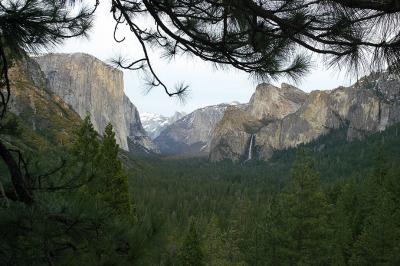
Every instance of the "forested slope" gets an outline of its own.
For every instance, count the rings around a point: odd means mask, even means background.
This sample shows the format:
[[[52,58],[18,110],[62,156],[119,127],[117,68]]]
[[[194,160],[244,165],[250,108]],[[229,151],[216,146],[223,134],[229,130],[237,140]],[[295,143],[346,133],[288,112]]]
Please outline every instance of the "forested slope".
[[[1,264],[9,265],[46,264],[70,265],[74,264],[109,265],[118,261],[119,265],[272,265],[349,265],[384,264],[395,265],[399,262],[400,224],[399,202],[400,194],[400,151],[399,124],[361,140],[346,141],[346,128],[337,129],[308,144],[277,152],[268,162],[253,160],[240,165],[227,161],[212,163],[205,158],[184,159],[133,157],[118,148],[111,125],[107,126],[103,138],[99,138],[88,118],[82,121],[55,97],[26,79],[15,79],[16,86],[22,86],[15,95],[20,107],[24,109],[9,116],[9,132],[2,132],[2,137],[11,147],[20,148],[27,163],[27,180],[34,196],[34,202],[30,205],[14,202],[8,176],[2,175],[1,182],[3,191],[0,210]],[[121,164],[122,157],[126,169]]]
[[[293,149],[277,152],[269,163],[254,161],[241,165],[228,162],[210,163],[205,159],[171,160],[136,160],[136,167],[130,171],[130,183],[138,215],[151,240],[145,248],[142,263],[147,265],[175,263],[179,265],[190,254],[199,252],[205,264],[218,265],[299,265],[301,261],[307,265],[346,264],[363,265],[370,261],[377,263],[394,263],[400,259],[396,252],[400,233],[398,200],[400,196],[400,152],[399,123],[382,132],[375,134],[363,140],[348,142],[345,137],[346,130],[337,130],[309,144]],[[187,250],[188,240],[195,241],[193,250]],[[193,227],[197,230],[195,240],[193,240]],[[303,240],[305,247],[297,247]],[[386,237],[379,234],[390,231]],[[300,234],[298,230],[304,230],[304,235]]]

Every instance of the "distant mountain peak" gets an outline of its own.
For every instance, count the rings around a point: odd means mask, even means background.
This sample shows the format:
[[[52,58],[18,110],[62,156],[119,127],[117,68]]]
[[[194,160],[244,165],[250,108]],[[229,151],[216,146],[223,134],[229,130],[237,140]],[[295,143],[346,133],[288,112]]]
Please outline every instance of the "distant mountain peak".
[[[208,106],[194,110],[191,114],[186,115],[167,126],[154,141],[158,146],[162,154],[167,155],[201,156],[203,155],[207,155],[209,151],[209,146],[215,125],[221,120],[226,109],[230,104],[223,103],[223,104]]]
[[[140,114],[142,124],[148,135],[149,135],[151,139],[153,139],[157,138],[162,131],[169,125],[180,119],[187,114],[183,113],[185,112],[180,112],[176,111],[173,115],[169,117],[162,115],[154,113],[146,112]]]

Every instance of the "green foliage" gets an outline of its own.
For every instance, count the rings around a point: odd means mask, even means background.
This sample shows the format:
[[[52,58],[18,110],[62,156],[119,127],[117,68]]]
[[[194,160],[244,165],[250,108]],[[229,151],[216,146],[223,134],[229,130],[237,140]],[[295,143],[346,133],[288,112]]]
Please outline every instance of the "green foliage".
[[[129,192],[128,178],[123,169],[122,164],[118,157],[119,153],[119,147],[115,140],[115,136],[112,125],[108,124],[105,129],[105,133],[102,139],[100,140],[90,121],[89,117],[86,117],[77,133],[77,138],[72,148],[72,153],[76,163],[81,165],[79,173],[83,182],[87,183],[82,189],[99,200],[108,204],[120,215],[132,216],[132,210]]]
[[[41,49],[50,47],[50,46],[61,43],[64,39],[82,35],[86,35],[92,24],[93,15],[89,9],[85,7],[79,7],[75,9],[66,5],[73,2],[62,1],[36,0],[23,2],[15,1],[9,1],[0,6],[0,29],[2,36],[1,42],[3,46],[8,48],[6,53],[16,56],[24,52],[35,52]]]
[[[263,258],[267,265],[278,265],[282,262],[283,246],[286,236],[284,232],[282,232],[282,226],[285,221],[282,213],[284,210],[283,206],[279,205],[283,202],[273,198],[265,202],[266,208],[264,212],[265,216],[263,218],[260,222],[262,225],[260,229],[261,243]]]
[[[354,236],[360,235],[363,218],[362,199],[359,188],[352,180],[341,187],[334,211],[332,216],[336,218],[332,226],[333,233],[332,246],[332,263],[336,265],[347,265],[351,256],[354,243]]]
[[[182,244],[182,246],[179,251],[178,258],[179,264],[183,266],[197,266],[204,265],[204,257],[203,253],[201,249],[200,237],[199,237],[197,232],[195,223],[193,219],[190,222],[188,231]]]
[[[96,184],[101,184],[101,187],[97,186],[97,192],[102,200],[106,202],[115,209],[116,209],[119,215],[132,215],[132,211],[129,192],[128,178],[123,169],[121,162],[118,157],[119,151],[119,147],[115,139],[115,134],[112,125],[108,124],[105,129],[105,133],[102,140],[97,158],[98,167],[100,172],[96,177],[101,181]]]
[[[58,153],[36,154],[35,174],[42,174],[58,165],[58,156],[62,153],[67,165],[61,170],[41,179],[41,187],[35,191],[35,204],[31,206],[3,200],[0,206],[0,264],[33,265],[49,264],[68,265],[251,265],[397,265],[399,261],[400,225],[399,209],[400,203],[400,153],[397,132],[398,125],[364,140],[349,143],[343,140],[340,130],[299,148],[277,153],[270,162],[252,162],[242,165],[225,162],[213,164],[202,158],[179,160],[163,160],[151,158],[124,158],[132,168],[129,172],[129,183],[119,158],[119,151],[111,125],[107,125],[103,139],[94,130],[89,119],[85,119],[70,150],[61,149]],[[135,203],[135,212],[131,213],[131,198]],[[10,187],[4,182],[5,191]]]
[[[76,135],[77,137],[71,150],[72,154],[76,159],[78,161],[85,165],[92,162],[91,168],[94,168],[95,159],[98,153],[99,145],[98,135],[93,126],[88,115],[83,121],[81,127],[77,130]]]
[[[0,259],[0,265],[40,265],[45,264],[68,265],[112,265],[122,255],[126,256],[130,254],[118,254],[118,250],[132,234],[128,224],[123,225],[119,219],[112,216],[112,210],[103,204],[96,203],[93,199],[77,192],[57,193],[42,193],[36,197],[36,202],[32,207],[17,203],[11,203],[10,207],[0,211],[0,235],[2,236],[1,249],[3,253]],[[125,234],[120,235],[121,231]]]
[[[311,159],[307,157],[303,151],[300,151],[298,155],[292,171],[292,179],[289,190],[282,195],[282,202],[284,220],[283,229],[281,233],[286,235],[284,247],[284,257],[287,257],[289,264],[295,263],[299,265],[320,265],[327,264],[328,260],[327,254],[329,250],[330,236],[328,220],[329,211],[327,200],[320,186],[318,173],[316,172],[314,164]]]
[[[89,119],[86,117],[77,133],[76,140],[70,151],[62,150],[67,164],[54,172],[54,153],[50,154],[37,155],[42,163],[38,166],[42,172],[35,185],[35,201],[31,206],[9,200],[7,204],[0,205],[0,236],[2,240],[0,244],[0,265],[7,265],[131,265],[140,249],[136,242],[147,238],[139,233],[142,228],[135,223],[130,211],[130,202],[128,194],[127,177],[118,158],[118,146],[115,141],[111,126],[107,127],[104,139],[100,140]],[[43,171],[49,170],[50,175],[43,175]],[[115,199],[111,197],[112,193],[117,193]],[[92,191],[96,191],[95,197]]]
[[[203,240],[205,263],[207,265],[219,266],[228,265],[232,265],[229,260],[228,249],[229,243],[226,238],[226,234],[222,232],[219,226],[218,218],[216,216],[212,216],[210,220],[205,229]]]
[[[398,166],[394,167],[390,167],[390,161],[387,159],[386,154],[383,150],[379,150],[377,155],[376,162],[370,182],[367,188],[367,206],[368,210],[362,231],[354,245],[353,255],[350,261],[352,265],[368,264],[381,265],[397,265],[400,261],[400,257],[399,253],[400,249],[400,211],[399,207],[400,183],[399,177],[400,173]]]
[[[372,261],[395,265],[397,250],[395,239],[399,228],[397,215],[399,211],[400,171],[400,141],[397,132],[400,125],[396,125],[383,132],[358,141],[346,142],[344,130],[338,130],[313,142],[295,149],[277,152],[270,162],[251,162],[244,165],[233,164],[229,162],[209,163],[206,159],[166,160],[135,158],[134,169],[129,172],[131,188],[133,192],[138,219],[142,222],[152,240],[144,247],[147,252],[141,260],[143,265],[172,264],[178,265],[177,255],[182,239],[182,233],[188,226],[190,217],[194,217],[204,256],[204,263],[208,265],[347,265],[351,264],[364,265]],[[377,242],[378,233],[374,234],[365,232],[384,232],[383,227],[394,234],[383,242]],[[381,198],[380,183],[385,184],[386,191],[390,191],[384,204],[379,202]],[[377,226],[376,220],[385,221],[379,230],[371,229]],[[386,242],[385,253],[375,246]],[[388,213],[377,216],[380,209]],[[376,255],[374,250],[385,255]]]
[[[19,124],[17,116],[13,115],[15,114],[9,113],[4,119],[0,121],[0,134],[4,134],[11,135],[18,137],[22,134],[22,130]]]

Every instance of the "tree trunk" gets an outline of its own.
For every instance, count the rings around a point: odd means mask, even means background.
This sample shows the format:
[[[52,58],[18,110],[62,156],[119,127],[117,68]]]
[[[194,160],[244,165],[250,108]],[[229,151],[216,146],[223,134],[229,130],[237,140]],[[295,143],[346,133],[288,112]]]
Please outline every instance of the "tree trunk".
[[[12,183],[19,200],[25,203],[29,204],[33,203],[33,197],[31,193],[27,187],[25,182],[24,177],[17,163],[11,153],[2,142],[0,139],[0,155],[7,167],[11,176]]]

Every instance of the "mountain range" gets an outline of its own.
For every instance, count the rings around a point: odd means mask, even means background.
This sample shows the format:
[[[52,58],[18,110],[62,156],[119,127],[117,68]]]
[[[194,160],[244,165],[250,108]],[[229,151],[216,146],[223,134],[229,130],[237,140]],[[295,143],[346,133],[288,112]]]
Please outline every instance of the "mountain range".
[[[384,130],[389,126],[400,121],[400,80],[394,76],[387,73],[377,74],[375,73],[361,79],[351,87],[341,87],[327,91],[314,91],[306,93],[292,86],[284,84],[279,88],[269,84],[259,84],[246,109],[231,107],[225,113],[223,119],[219,122],[214,131],[211,146],[210,157],[211,161],[218,161],[228,159],[234,161],[241,161],[253,158],[268,160],[276,150],[284,150],[313,140],[330,132],[334,129],[343,128],[347,130],[347,140],[361,139],[370,134]]]
[[[157,138],[163,130],[171,124],[178,120],[187,114],[183,112],[175,112],[174,115],[173,115],[169,117],[153,113],[143,112],[145,113],[140,114],[141,120],[143,127],[146,131],[150,138],[153,139]]]
[[[213,130],[217,124],[222,118],[226,109],[231,104],[219,104],[198,109],[183,117],[166,127],[154,141],[160,150],[161,154],[167,155],[196,156],[207,156],[209,152],[209,149],[212,138]]]
[[[327,91],[314,91],[307,93],[293,86],[284,83],[279,87],[264,83],[258,85],[249,102],[245,104],[234,103],[209,106],[198,109],[188,114],[176,113],[171,117],[147,113],[140,114],[135,106],[124,93],[123,73],[90,55],[79,53],[75,54],[47,54],[25,59],[12,72],[18,82],[11,111],[18,116],[23,116],[33,133],[39,130],[45,132],[50,131],[65,142],[71,132],[66,125],[59,126],[56,122],[65,120],[66,114],[74,120],[75,125],[79,119],[89,116],[95,128],[101,136],[107,123],[113,123],[117,141],[121,148],[135,154],[159,154],[163,156],[208,156],[211,161],[231,160],[237,162],[242,162],[252,159],[269,160],[275,151],[287,149],[316,139],[338,128],[345,128],[347,140],[359,139],[373,133],[385,130],[389,126],[400,121],[400,81],[397,77],[387,73],[374,73],[361,79],[350,87],[341,87]],[[41,98],[41,106],[63,108],[58,111],[51,109],[49,114],[37,107]],[[59,114],[61,118],[57,118],[52,125],[50,117]]]

